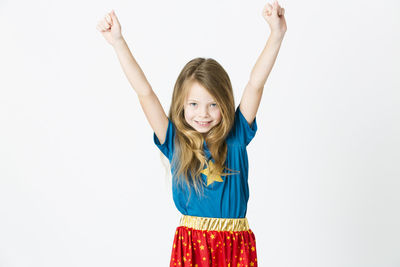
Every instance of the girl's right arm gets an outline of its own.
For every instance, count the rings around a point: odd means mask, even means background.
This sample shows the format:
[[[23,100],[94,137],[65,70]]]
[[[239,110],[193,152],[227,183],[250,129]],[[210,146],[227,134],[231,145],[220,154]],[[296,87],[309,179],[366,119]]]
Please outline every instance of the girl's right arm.
[[[106,40],[113,46],[123,70],[129,82],[137,94],[141,105],[146,117],[154,132],[162,145],[165,141],[168,124],[168,118],[158,98],[152,89],[143,72],[133,56],[121,33],[121,26],[113,10],[110,14],[107,14],[105,18],[99,22],[97,28],[103,35]]]

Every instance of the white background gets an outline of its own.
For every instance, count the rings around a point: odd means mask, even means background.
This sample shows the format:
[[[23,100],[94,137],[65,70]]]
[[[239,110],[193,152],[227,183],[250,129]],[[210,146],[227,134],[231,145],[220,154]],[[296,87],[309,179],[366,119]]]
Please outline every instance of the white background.
[[[0,8],[0,259],[0,267],[168,266],[174,235],[180,216],[173,202],[168,178],[153,139],[153,132],[142,111],[136,95],[126,78],[113,49],[96,29],[97,22],[114,8],[122,26],[122,32],[132,52],[168,113],[174,84],[180,71],[187,62],[196,57],[213,57],[227,70],[232,82],[237,106],[252,69],[270,34],[269,24],[260,16],[265,1],[213,0],[131,1],[1,1]],[[247,217],[256,237],[259,266],[290,267],[400,267],[400,50],[400,2],[395,0],[377,1],[286,1],[279,2],[285,9],[288,29],[274,67],[267,81],[257,117],[258,132],[248,147],[250,196]]]

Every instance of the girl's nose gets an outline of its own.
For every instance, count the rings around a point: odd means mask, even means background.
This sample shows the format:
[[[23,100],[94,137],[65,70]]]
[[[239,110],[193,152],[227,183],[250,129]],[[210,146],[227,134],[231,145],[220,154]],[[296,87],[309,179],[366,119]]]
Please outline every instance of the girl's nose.
[[[202,107],[200,110],[200,115],[203,117],[208,117],[207,114],[208,116],[208,111],[207,107]]]

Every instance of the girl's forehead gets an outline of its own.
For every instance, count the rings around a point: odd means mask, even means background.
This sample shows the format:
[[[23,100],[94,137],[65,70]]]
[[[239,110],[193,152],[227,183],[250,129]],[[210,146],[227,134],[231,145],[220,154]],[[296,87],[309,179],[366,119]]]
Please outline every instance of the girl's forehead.
[[[213,97],[212,96],[204,87],[197,83],[193,83],[191,87],[189,89],[187,95],[187,100],[206,101],[213,101]]]

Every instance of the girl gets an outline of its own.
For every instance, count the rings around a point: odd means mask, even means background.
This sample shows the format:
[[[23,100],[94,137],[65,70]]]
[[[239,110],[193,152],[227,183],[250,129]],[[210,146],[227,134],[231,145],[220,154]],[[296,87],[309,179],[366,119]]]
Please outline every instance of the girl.
[[[249,81],[245,88],[239,105],[235,108],[232,86],[228,75],[221,65],[213,59],[196,58],[187,63],[179,75],[174,88],[170,109],[167,117],[157,97],[139,66],[132,55],[121,33],[121,26],[113,10],[98,23],[97,28],[113,48],[130,83],[136,92],[145,115],[154,131],[153,138],[155,144],[171,163],[173,198],[175,205],[182,214],[180,225],[176,228],[170,262],[170,266],[258,266],[255,235],[250,229],[246,216],[247,204],[249,196],[248,183],[248,161],[246,147],[254,137],[257,130],[256,116],[266,80],[273,66],[287,29],[283,9],[276,1],[272,5],[267,3],[263,9],[262,16],[269,24],[271,31],[269,38],[251,73]]]

